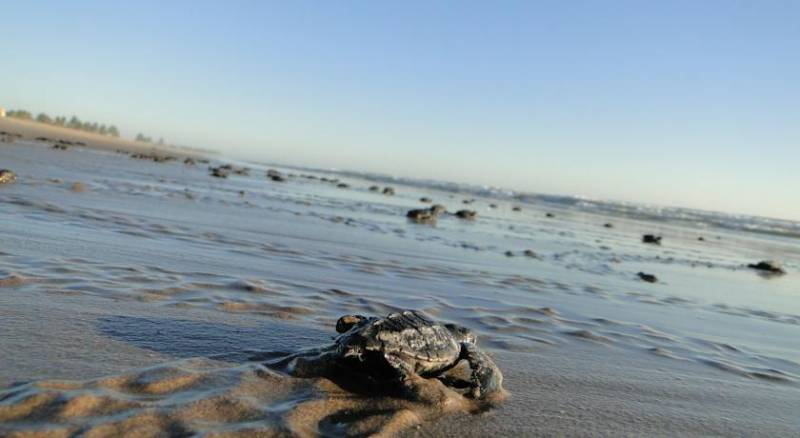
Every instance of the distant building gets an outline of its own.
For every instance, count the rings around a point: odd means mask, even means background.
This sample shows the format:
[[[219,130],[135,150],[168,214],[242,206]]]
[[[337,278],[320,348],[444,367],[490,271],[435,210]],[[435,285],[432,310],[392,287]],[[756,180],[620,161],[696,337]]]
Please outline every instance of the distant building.
[[[0,107],[0,118],[6,117],[6,113],[4,108],[2,107]]]

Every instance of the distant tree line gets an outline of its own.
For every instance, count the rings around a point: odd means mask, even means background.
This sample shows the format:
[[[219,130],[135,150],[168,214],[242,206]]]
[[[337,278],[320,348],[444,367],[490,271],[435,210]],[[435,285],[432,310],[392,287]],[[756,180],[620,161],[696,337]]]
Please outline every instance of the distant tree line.
[[[69,120],[63,116],[58,116],[53,118],[44,113],[40,113],[34,118],[33,114],[28,111],[22,110],[8,110],[6,116],[24,120],[35,121],[41,123],[99,134],[118,138],[120,135],[118,128],[114,125],[99,124],[95,122],[81,121],[77,116],[72,116]]]

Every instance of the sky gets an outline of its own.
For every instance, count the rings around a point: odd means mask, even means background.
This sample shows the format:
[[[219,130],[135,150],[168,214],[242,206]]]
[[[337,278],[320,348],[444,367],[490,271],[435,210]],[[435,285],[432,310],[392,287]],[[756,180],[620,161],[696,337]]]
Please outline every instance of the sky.
[[[20,2],[0,0],[3,36],[0,42],[0,106],[116,124],[127,138],[140,132],[178,144],[211,148],[238,158],[494,185],[527,191],[680,206],[800,220],[800,1],[757,1],[446,1],[428,2],[320,1]]]

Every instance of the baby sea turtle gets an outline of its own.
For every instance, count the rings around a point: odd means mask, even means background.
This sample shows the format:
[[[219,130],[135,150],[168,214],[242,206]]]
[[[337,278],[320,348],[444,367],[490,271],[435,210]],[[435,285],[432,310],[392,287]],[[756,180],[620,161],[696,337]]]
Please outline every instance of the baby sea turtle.
[[[430,209],[413,209],[408,211],[406,217],[410,220],[417,223],[424,224],[435,224],[437,220],[437,215],[433,213]]]
[[[6,169],[0,169],[0,184],[8,184],[12,183],[16,181],[16,175],[13,171]]]
[[[382,317],[367,317],[359,315],[347,315],[340,318],[335,326],[339,334],[330,346],[308,350],[274,361],[269,365],[282,367],[290,374],[297,377],[312,377],[346,373],[360,377],[372,382],[383,383],[389,382],[397,384],[404,394],[413,398],[421,392],[421,378],[436,377],[456,366],[462,360],[466,360],[471,370],[468,396],[477,399],[483,399],[501,390],[503,377],[501,372],[489,356],[477,348],[475,335],[468,329],[454,324],[437,324],[417,311],[405,310]]]
[[[650,234],[646,234],[642,236],[642,242],[645,243],[660,245],[661,243],[662,237],[660,236]]]
[[[467,220],[473,220],[477,217],[477,212],[473,210],[471,210],[463,209],[456,212],[455,215],[459,218]]]

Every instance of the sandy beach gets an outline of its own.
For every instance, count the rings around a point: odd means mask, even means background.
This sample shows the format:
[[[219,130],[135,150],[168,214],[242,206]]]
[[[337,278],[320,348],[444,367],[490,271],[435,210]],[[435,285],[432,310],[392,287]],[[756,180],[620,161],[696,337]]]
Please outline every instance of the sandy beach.
[[[71,143],[77,146],[106,151],[123,151],[131,153],[149,153],[172,154],[178,157],[197,156],[197,152],[166,145],[160,145],[138,142],[131,140],[77,130],[7,117],[0,117],[0,132],[8,134],[18,140],[36,141],[50,145],[57,144],[61,141]]]
[[[795,223],[697,213],[690,221],[646,210],[597,208],[593,205],[523,197],[467,185],[442,184],[212,159],[208,165],[131,159],[130,153],[151,152],[150,146],[0,118],[0,130],[23,134],[14,143],[0,143],[0,168],[14,170],[18,181],[0,188],[0,436],[55,436],[392,436],[800,436],[800,274],[800,254]],[[263,365],[265,356],[331,343],[337,318],[345,314],[383,315],[399,309],[416,309],[439,321],[461,324],[476,332],[479,346],[491,355],[503,372],[508,398],[492,406],[479,404],[433,378],[429,383],[439,403],[414,402],[323,378],[296,378]],[[478,212],[473,221],[445,213],[433,224],[412,223],[405,215],[409,209],[430,207],[423,196],[453,212],[467,208]],[[746,265],[771,259],[782,260],[786,275],[763,275]],[[207,168],[227,163],[248,170],[215,179]],[[40,136],[87,143],[57,151]],[[662,236],[661,244],[642,243],[644,233]],[[279,171],[284,182],[266,178],[268,169]],[[656,276],[656,282],[643,281],[640,272]]]

